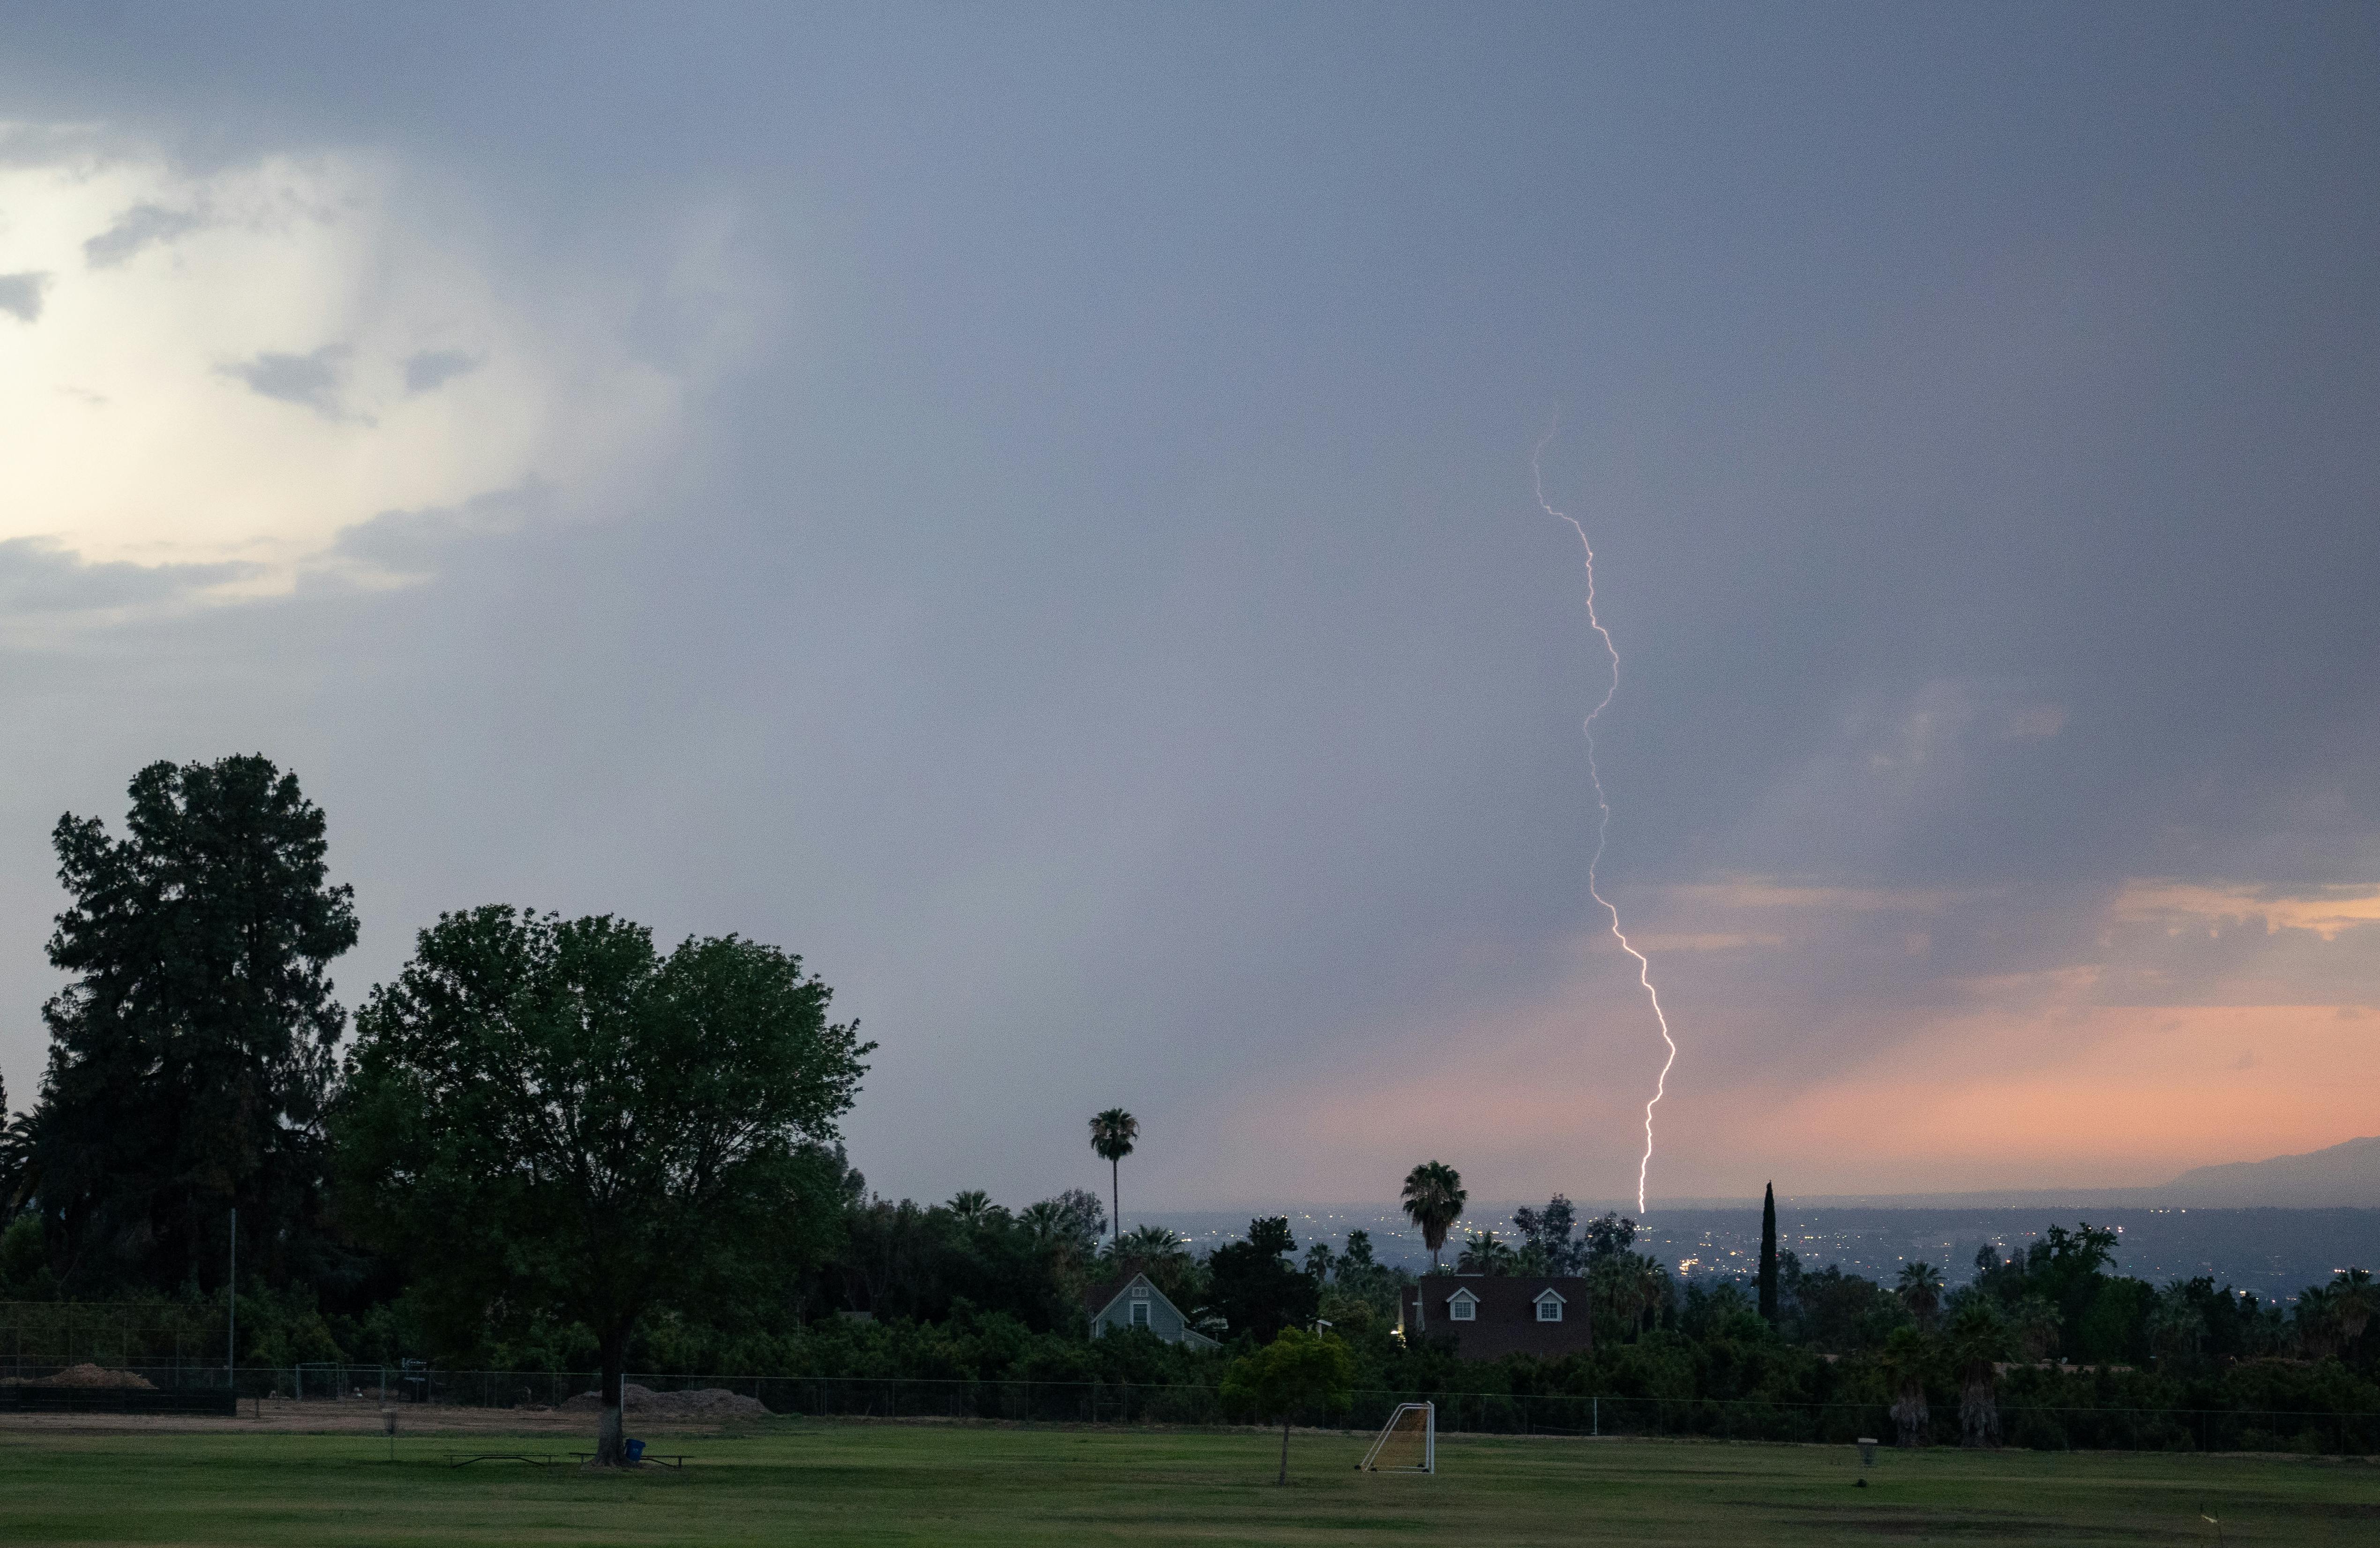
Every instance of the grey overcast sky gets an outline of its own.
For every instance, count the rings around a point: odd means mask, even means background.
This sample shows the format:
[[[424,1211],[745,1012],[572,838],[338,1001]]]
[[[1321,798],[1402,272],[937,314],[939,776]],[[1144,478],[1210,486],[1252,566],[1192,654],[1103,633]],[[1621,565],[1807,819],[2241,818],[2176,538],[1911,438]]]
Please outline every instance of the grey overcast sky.
[[[353,1005],[441,909],[500,900],[763,938],[800,951],[882,1046],[849,1130],[855,1159],[886,1192],[1029,1199],[1098,1178],[1084,1118],[1120,1103],[1143,1118],[1125,1208],[1387,1198],[1414,1161],[1452,1161],[1481,1198],[1633,1195],[1659,1037],[1585,885],[1595,816],[1579,725],[1609,681],[1585,615],[1580,544],[1533,499],[1529,453],[1548,426],[1548,496],[1585,524],[1625,675],[1597,737],[1612,816],[1602,875],[1659,982],[1680,1043],[1648,1181],[1655,1197],[2130,1183],[2380,1130],[2380,11],[2369,6],[6,6],[0,90],[0,1067],[17,1106],[38,1086],[57,815],[120,816],[139,765],[263,750],[322,803],[366,932],[336,976]]]

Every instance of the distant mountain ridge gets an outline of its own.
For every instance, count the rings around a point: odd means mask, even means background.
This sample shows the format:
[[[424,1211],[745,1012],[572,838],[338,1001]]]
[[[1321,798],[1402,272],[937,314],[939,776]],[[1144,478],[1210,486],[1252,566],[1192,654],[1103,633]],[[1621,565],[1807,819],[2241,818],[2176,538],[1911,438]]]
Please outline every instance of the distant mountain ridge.
[[[2152,1192],[2156,1201],[2187,1207],[2369,1207],[2380,1205],[2380,1136],[2349,1140],[2316,1152],[2194,1168]]]
[[[1823,1209],[1988,1209],[2106,1210],[2119,1208],[2293,1209],[2380,1209],[2380,1135],[2352,1140],[2314,1152],[2193,1168],[2163,1184],[2089,1188],[2006,1188],[1955,1192],[1847,1194],[1779,1193],[1780,1204]],[[1151,1212],[1166,1217],[1198,1218],[1201,1230],[1218,1241],[1237,1237],[1249,1216],[1287,1213],[1294,1229],[1307,1232],[1363,1226],[1378,1240],[1404,1233],[1405,1224],[1396,1205],[1367,1203],[1264,1204]],[[1590,1218],[1609,1210],[1629,1216],[1759,1210],[1760,1196],[1657,1196],[1642,1213],[1632,1200],[1573,1199],[1581,1216]],[[1510,1212],[1533,1200],[1473,1200],[1460,1226],[1509,1230]]]

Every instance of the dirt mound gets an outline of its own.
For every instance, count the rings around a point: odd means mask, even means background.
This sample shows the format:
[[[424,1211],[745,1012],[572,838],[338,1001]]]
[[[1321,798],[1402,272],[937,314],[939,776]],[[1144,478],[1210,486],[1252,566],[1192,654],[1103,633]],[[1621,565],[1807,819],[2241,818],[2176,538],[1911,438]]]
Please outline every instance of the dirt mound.
[[[637,1383],[624,1383],[622,1407],[625,1412],[657,1419],[723,1420],[766,1418],[770,1411],[756,1398],[716,1387],[659,1393]],[[600,1412],[603,1405],[598,1393],[590,1391],[565,1400],[562,1408],[573,1412]]]
[[[104,1368],[85,1361],[47,1377],[28,1379],[18,1384],[44,1387],[101,1388],[155,1390],[152,1383],[135,1372]]]

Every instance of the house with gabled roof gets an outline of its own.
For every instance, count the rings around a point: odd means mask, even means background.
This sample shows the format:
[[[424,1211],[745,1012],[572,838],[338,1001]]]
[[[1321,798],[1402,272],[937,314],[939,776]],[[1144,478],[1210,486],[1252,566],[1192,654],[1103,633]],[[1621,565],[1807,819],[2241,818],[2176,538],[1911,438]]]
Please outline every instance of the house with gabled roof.
[[[1218,1341],[1196,1330],[1187,1317],[1142,1272],[1088,1287],[1084,1297],[1091,1337],[1114,1330],[1139,1328],[1148,1330],[1164,1341],[1202,1348],[1220,1348]]]
[[[1463,1359],[1490,1359],[1515,1353],[1551,1357],[1589,1351],[1594,1347],[1588,1282],[1583,1277],[1439,1274],[1427,1274],[1402,1292],[1398,1333],[1409,1342],[1426,1338],[1450,1341]]]

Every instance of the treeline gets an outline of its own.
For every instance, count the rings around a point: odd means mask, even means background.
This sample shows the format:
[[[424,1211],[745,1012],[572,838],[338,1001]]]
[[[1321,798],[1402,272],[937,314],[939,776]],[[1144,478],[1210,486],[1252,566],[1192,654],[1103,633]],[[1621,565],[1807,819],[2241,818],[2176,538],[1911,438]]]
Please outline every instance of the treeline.
[[[158,1336],[191,1351],[217,1337],[236,1291],[240,1362],[268,1368],[319,1361],[518,1371],[625,1371],[1221,1386],[1232,1361],[1289,1330],[1330,1323],[1361,1390],[1694,1405],[1889,1407],[1906,1438],[2096,1444],[2047,1411],[2187,1408],[2380,1413],[2371,1276],[2353,1269],[2281,1306],[2204,1279],[2155,1286],[2118,1274],[2113,1232],[2056,1226],[2017,1254],[1985,1249],[1961,1285],[1920,1263],[1885,1285],[1767,1249],[1758,1278],[1674,1277],[1616,1213],[1584,1221],[1563,1198],[1517,1214],[1512,1238],[1475,1233],[1456,1247],[1457,1273],[1585,1275],[1597,1342],[1591,1355],[1466,1363],[1441,1341],[1397,1336],[1399,1296],[1414,1276],[1379,1262],[1361,1231],[1336,1252],[1274,1218],[1203,1254],[1160,1228],[1112,1231],[1099,1198],[1081,1189],[1012,1207],[969,1190],[937,1204],[880,1198],[848,1163],[838,1137],[871,1046],[827,1017],[830,991],[786,954],[730,936],[660,948],[636,925],[482,908],[443,916],[350,1023],[328,970],[358,935],[351,894],[329,882],[324,818],[290,776],[259,756],[140,771],[122,837],[93,818],[64,817],[53,835],[67,895],[48,953],[71,981],[42,1008],[52,1052],[38,1097],[0,1131],[0,1301],[152,1303]],[[1168,1346],[1144,1332],[1087,1337],[1087,1295],[1126,1272],[1143,1271],[1223,1349]],[[1453,1168],[1430,1161],[1405,1177],[1403,1205],[1436,1260],[1468,1198]],[[1137,1129],[1120,1109],[1094,1119],[1094,1146],[1114,1162]]]

